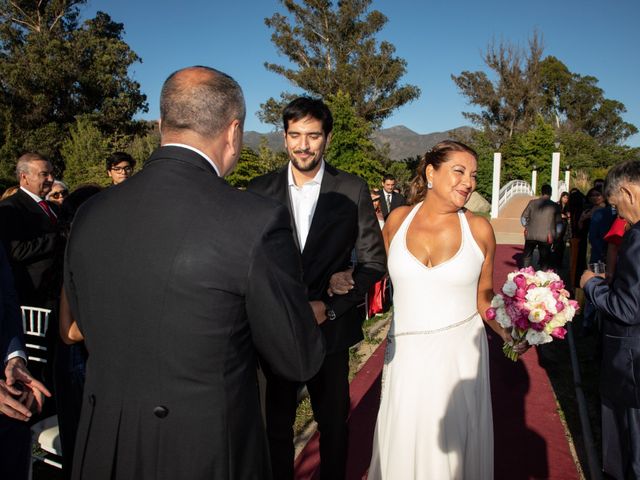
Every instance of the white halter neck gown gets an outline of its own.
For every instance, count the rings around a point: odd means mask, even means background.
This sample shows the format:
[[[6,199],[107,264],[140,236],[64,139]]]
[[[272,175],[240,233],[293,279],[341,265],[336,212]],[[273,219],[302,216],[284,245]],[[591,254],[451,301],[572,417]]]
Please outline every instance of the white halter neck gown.
[[[431,479],[435,480],[458,479],[486,480],[493,479],[493,435],[487,342],[482,320],[477,311],[477,285],[484,257],[472,235],[464,213],[458,212],[462,234],[460,248],[452,258],[431,268],[426,266],[410,253],[406,245],[406,232],[421,204],[414,207],[396,233],[389,247],[388,267],[394,289],[394,315],[385,356],[381,401],[375,432],[368,479]]]

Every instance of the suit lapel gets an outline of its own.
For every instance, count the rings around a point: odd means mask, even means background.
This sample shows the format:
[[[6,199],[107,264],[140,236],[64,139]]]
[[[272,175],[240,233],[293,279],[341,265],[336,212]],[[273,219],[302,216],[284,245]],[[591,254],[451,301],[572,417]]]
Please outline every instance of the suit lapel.
[[[309,251],[313,251],[313,245],[318,239],[319,232],[322,231],[322,227],[330,217],[332,210],[331,194],[336,190],[337,181],[336,180],[337,170],[333,167],[325,162],[325,170],[322,181],[318,200],[309,231],[303,252],[303,254]]]
[[[16,192],[20,201],[26,209],[30,211],[41,219],[41,224],[49,225],[49,224],[53,225],[53,222],[49,216],[44,210],[37,202],[21,189]]]
[[[287,165],[275,176],[274,196],[281,204],[286,205],[290,215],[290,220],[294,241],[299,252],[300,251],[300,247],[294,215],[290,197],[288,178],[288,170],[290,167],[288,162]]]

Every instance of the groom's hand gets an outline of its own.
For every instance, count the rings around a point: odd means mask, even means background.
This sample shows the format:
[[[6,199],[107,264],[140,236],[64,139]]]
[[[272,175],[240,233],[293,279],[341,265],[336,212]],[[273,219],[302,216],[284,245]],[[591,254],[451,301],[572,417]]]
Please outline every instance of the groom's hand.
[[[326,313],[326,304],[322,301],[310,301],[309,303],[313,311],[317,324],[320,325],[327,320]]]
[[[329,287],[327,290],[327,292],[330,297],[335,294],[340,295],[348,294],[347,293],[354,288],[355,283],[352,276],[353,272],[352,267],[346,270],[341,272],[337,272],[332,275],[329,282]]]

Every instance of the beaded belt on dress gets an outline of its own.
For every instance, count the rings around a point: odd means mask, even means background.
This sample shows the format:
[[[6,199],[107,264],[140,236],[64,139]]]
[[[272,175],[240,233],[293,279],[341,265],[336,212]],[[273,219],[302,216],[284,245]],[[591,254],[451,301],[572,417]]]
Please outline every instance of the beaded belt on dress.
[[[391,339],[395,337],[410,335],[420,335],[431,334],[440,332],[455,328],[464,324],[474,319],[479,312],[475,312],[465,319],[454,324],[443,327],[437,329],[420,331],[407,332],[403,332],[395,334],[388,333],[388,338]]]

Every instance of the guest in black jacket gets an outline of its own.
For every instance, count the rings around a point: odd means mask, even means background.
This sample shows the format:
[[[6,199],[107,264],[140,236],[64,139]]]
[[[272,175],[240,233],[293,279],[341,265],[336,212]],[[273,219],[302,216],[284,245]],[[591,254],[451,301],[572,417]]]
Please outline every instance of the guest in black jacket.
[[[23,337],[20,313],[10,267],[3,248],[0,244],[0,356],[5,373],[0,375],[0,479],[24,480],[28,477],[31,443],[30,431],[28,423],[33,411],[40,411],[43,403],[43,395],[50,396],[49,391],[39,382],[33,378],[26,367],[26,352]]]
[[[613,167],[607,177],[605,193],[611,205],[615,206],[619,215],[632,225],[629,231],[624,235],[614,276],[610,280],[586,270],[579,281],[587,298],[602,314],[603,349],[601,377],[603,468],[606,473],[617,479],[640,478],[640,161],[628,161]]]

